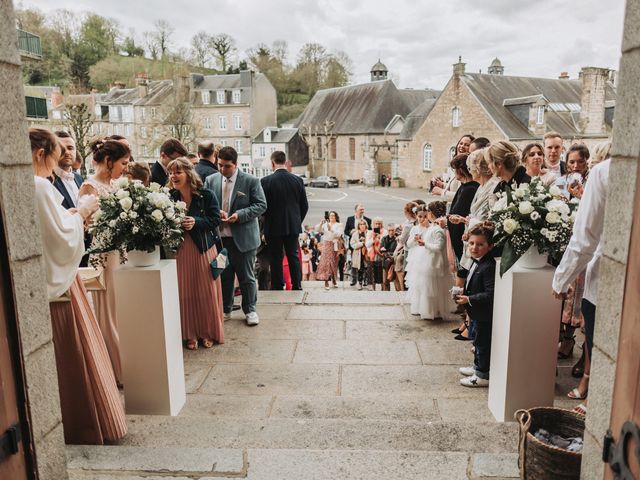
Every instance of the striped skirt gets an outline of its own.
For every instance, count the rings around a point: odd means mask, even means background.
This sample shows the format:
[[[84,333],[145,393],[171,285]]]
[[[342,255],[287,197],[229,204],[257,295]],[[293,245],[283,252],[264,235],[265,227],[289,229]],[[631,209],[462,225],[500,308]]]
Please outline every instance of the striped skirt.
[[[222,291],[220,278],[213,279],[210,269],[210,262],[217,257],[216,247],[212,247],[204,254],[200,252],[190,235],[186,234],[176,256],[182,332],[182,340],[203,339],[210,339],[218,343],[224,343]]]
[[[124,409],[122,405],[109,355],[95,316],[87,297],[87,293],[78,275],[70,288],[71,302],[54,302],[50,304],[53,339],[57,370],[65,441],[70,444],[102,444],[122,438],[127,432]]]

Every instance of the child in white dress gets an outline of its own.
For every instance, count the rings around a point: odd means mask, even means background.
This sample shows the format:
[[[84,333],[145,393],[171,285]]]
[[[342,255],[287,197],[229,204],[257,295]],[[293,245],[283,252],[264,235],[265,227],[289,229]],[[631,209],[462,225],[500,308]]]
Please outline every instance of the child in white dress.
[[[423,319],[445,318],[448,311],[449,303],[447,265],[446,238],[445,231],[434,221],[446,214],[446,202],[437,201],[429,203],[428,207],[419,205],[417,212],[418,225],[414,226],[411,231],[407,243],[408,251],[406,283],[408,287],[407,300],[410,304],[410,312],[414,315],[418,315]]]

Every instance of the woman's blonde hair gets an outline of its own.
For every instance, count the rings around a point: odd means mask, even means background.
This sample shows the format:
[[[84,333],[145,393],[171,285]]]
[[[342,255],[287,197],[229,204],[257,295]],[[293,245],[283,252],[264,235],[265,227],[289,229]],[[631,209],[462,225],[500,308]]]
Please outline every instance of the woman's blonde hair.
[[[611,141],[606,141],[597,144],[594,148],[593,154],[589,161],[589,169],[601,162],[609,158],[612,144]]]
[[[356,225],[356,230],[358,230],[360,225],[363,224],[365,224],[367,227],[368,230],[369,226],[368,222],[364,219],[359,219]]]
[[[514,172],[521,163],[519,150],[515,145],[508,141],[503,140],[493,144],[484,150],[484,157],[487,163],[492,162],[497,166],[503,166],[504,169],[510,172]]]
[[[192,192],[195,192],[202,188],[203,183],[199,175],[195,171],[192,164],[188,158],[184,157],[178,157],[170,162],[167,166],[167,171],[170,172],[177,170],[183,171],[186,175]]]
[[[470,153],[467,159],[467,163],[468,169],[472,174],[476,173],[484,177],[491,177],[492,173],[484,156],[485,148],[474,151]]]

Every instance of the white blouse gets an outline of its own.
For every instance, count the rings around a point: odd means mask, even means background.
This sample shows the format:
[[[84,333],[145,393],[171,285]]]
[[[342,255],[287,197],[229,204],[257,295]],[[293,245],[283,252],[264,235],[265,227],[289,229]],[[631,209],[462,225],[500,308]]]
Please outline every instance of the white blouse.
[[[47,179],[35,176],[35,189],[36,205],[39,218],[42,237],[44,262],[46,270],[48,294],[49,300],[55,299],[64,293],[71,285],[77,273],[79,264],[85,250],[83,220],[80,214],[72,214],[61,205],[63,197]]]
[[[566,292],[571,284],[586,267],[585,289],[582,297],[595,305],[597,301],[597,291],[599,264],[603,249],[603,236],[604,216],[608,186],[610,160],[606,160],[596,166],[590,171],[589,178],[585,185],[585,189],[579,205],[571,239],[560,263],[556,270],[553,281],[553,290],[558,293]]]
[[[332,241],[337,239],[343,235],[344,229],[343,224],[338,222],[332,225],[328,222],[319,224],[314,228],[318,231],[322,233],[321,241]]]

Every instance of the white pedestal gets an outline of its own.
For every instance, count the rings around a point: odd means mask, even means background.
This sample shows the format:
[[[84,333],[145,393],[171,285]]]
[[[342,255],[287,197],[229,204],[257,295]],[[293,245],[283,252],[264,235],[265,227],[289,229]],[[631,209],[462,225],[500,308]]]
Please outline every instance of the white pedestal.
[[[176,261],[163,259],[157,266],[147,267],[125,267],[115,272],[116,297],[125,400],[125,409],[127,414],[140,414],[177,415],[184,405],[186,398]]]
[[[490,374],[490,383],[488,397],[488,407],[498,422],[513,421],[513,414],[519,409],[526,409],[539,406],[553,406],[557,357],[557,350],[561,308],[561,302],[553,298],[551,285],[555,269],[549,266],[541,269],[527,269],[516,265],[500,278],[498,262],[496,272]]]

